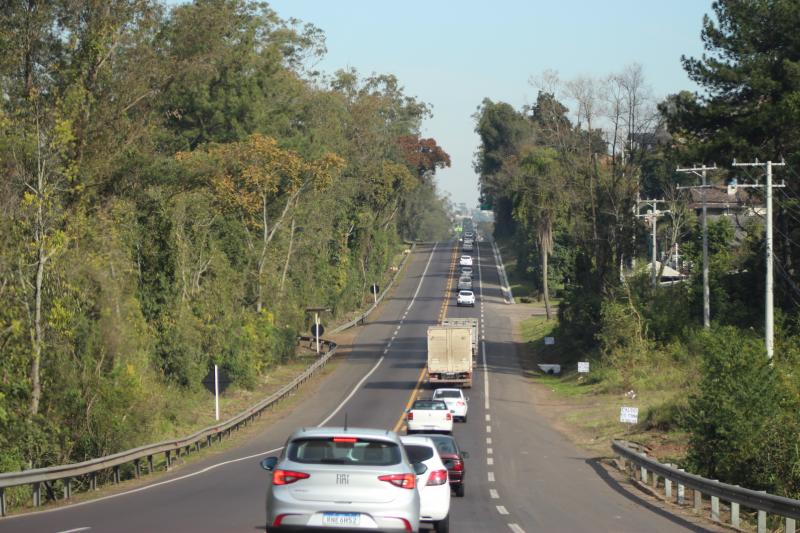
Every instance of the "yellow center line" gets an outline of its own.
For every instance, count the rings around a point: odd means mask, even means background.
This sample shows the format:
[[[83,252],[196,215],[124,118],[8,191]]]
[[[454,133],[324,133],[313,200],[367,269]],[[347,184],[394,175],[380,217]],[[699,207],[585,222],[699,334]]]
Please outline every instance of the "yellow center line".
[[[417,381],[409,396],[409,398],[393,429],[394,432],[399,432],[406,420],[406,411],[410,408],[417,396],[427,372],[426,364],[421,370]],[[448,280],[445,292],[443,304],[440,313],[440,323],[444,318],[448,305],[450,294],[452,287],[453,275],[458,247],[456,246],[453,251],[448,276]]]

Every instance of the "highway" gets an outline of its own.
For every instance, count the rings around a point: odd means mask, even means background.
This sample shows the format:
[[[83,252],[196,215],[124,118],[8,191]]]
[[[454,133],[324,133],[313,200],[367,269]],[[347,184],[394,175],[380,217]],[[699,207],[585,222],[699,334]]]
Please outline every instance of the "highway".
[[[282,419],[259,431],[237,447],[209,455],[158,478],[138,489],[84,503],[0,520],[0,532],[250,532],[263,530],[265,488],[269,475],[258,466],[259,459],[278,452],[293,429],[302,426],[343,424],[346,415],[350,426],[401,428],[403,411],[418,387],[427,392],[420,380],[425,363],[426,328],[445,316],[480,318],[481,346],[473,389],[467,390],[470,398],[469,422],[457,424],[454,433],[463,449],[469,452],[465,498],[452,498],[451,532],[537,531],[676,531],[699,530],[696,526],[675,517],[620,489],[587,454],[578,450],[538,415],[529,386],[520,372],[491,247],[481,242],[473,253],[476,302],[475,308],[457,308],[452,287],[448,290],[457,242],[418,245],[393,294],[385,302],[379,316],[360,328],[349,354],[316,390],[288,409]]]

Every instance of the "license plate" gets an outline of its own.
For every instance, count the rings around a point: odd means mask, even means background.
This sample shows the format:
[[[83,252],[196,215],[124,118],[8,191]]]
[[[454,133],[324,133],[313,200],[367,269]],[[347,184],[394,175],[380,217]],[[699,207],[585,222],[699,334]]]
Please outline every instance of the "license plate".
[[[360,526],[360,519],[361,515],[358,513],[323,513],[322,525],[341,526]]]

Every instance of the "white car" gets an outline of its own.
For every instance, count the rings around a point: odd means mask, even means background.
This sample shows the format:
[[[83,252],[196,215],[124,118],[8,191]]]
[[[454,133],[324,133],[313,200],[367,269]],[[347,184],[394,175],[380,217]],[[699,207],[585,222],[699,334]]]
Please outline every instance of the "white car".
[[[462,255],[460,258],[460,263],[459,261],[460,266],[472,266],[473,262],[472,257],[468,255]]]
[[[468,412],[468,399],[464,394],[463,389],[453,388],[439,388],[434,391],[433,399],[444,400],[456,420],[457,418],[464,422],[467,422]]]
[[[422,399],[415,401],[407,413],[406,419],[407,429],[407,434],[411,434],[415,432],[440,432],[451,433],[453,428],[453,418],[452,414],[444,401],[440,400]]]
[[[457,302],[457,306],[469,306],[474,307],[475,303],[475,297],[473,291],[467,290],[462,290],[458,292]]]
[[[471,266],[463,266],[461,269],[461,276],[467,276],[471,278],[473,273],[473,270]]]
[[[415,436],[401,436],[400,438],[410,462],[423,464],[428,468],[425,472],[417,477],[417,487],[420,497],[420,522],[431,522],[436,533],[447,533],[449,529],[449,516],[451,493],[447,468],[440,457],[436,445],[429,437]]]

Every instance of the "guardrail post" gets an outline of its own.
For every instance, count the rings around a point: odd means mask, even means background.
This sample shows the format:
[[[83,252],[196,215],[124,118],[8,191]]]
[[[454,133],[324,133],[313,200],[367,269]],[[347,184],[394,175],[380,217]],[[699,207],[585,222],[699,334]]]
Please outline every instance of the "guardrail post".
[[[32,484],[33,491],[33,503],[34,507],[39,507],[41,504],[41,484],[38,482]]]
[[[665,499],[670,500],[672,499],[672,480],[668,478],[664,477],[665,491]]]
[[[151,474],[154,472],[154,463],[152,454],[147,456],[148,464],[148,473]]]
[[[640,469],[640,479],[642,483],[646,484],[648,481],[648,472],[647,470],[643,465]]]
[[[716,522],[720,521],[719,499],[719,497],[711,495],[711,520]]]
[[[113,476],[114,482],[115,484],[119,484],[121,479],[120,478],[120,469],[119,465],[117,465],[113,467]]]
[[[92,472],[90,475],[90,488],[93,492],[97,490],[97,476],[96,472]]]
[[[694,508],[694,512],[698,514],[702,511],[702,492],[695,488],[693,490]]]
[[[72,494],[72,478],[68,477],[63,480],[64,488],[64,495],[65,499],[67,499],[71,498]]]
[[[796,529],[796,523],[795,519],[790,518],[786,517],[785,520],[784,532],[787,533],[795,533]],[[2,498],[2,492],[0,492],[0,498]]]
[[[767,533],[766,520],[766,512],[762,510],[758,510],[757,521],[757,533]]]
[[[6,516],[6,500],[5,489],[1,487],[0,488],[0,516]]]
[[[195,446],[196,452],[199,452],[201,448],[200,440],[195,443]]]
[[[658,485],[658,475],[656,472],[652,472],[651,474],[651,478],[652,484],[653,489],[657,489]]]
[[[138,458],[134,460],[135,474],[135,479],[139,479],[141,475],[141,471],[140,460]]]
[[[683,505],[685,502],[685,486],[679,482],[677,484],[677,500],[676,500],[679,505]],[[686,471],[683,469],[678,469],[682,472]]]
[[[212,444],[212,440],[213,440],[211,435],[208,435],[207,438],[207,447],[210,447]]]
[[[740,525],[740,519],[739,515],[740,507],[737,502],[730,502],[731,526],[738,529]]]
[[[165,452],[165,456],[166,466],[167,470],[169,470],[171,466],[171,459],[172,459],[170,450],[168,450]]]

